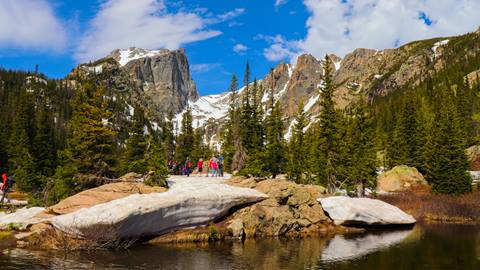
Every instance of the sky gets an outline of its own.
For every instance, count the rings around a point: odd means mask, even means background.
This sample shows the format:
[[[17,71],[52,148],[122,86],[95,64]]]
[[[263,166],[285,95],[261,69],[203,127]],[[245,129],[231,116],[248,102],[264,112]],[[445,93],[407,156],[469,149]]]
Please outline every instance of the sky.
[[[78,64],[101,58],[117,48],[127,48],[133,46],[148,49],[170,49],[185,48],[189,59],[193,78],[201,95],[213,94],[226,91],[233,73],[242,78],[246,62],[250,63],[253,77],[262,78],[280,62],[295,63],[298,56],[304,53],[309,53],[320,59],[329,52],[342,57],[358,47],[377,49],[394,48],[414,40],[462,34],[475,31],[480,25],[480,0],[241,0],[204,0],[200,1],[186,0],[81,0],[0,0],[0,67],[10,69],[33,70],[37,63],[41,72],[52,78],[62,78]]]

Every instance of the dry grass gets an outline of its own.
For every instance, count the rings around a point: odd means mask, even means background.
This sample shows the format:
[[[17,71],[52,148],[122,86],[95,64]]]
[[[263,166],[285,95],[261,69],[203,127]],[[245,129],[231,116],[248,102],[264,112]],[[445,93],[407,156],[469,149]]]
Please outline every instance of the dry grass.
[[[61,250],[67,252],[83,250],[90,251],[102,249],[127,249],[137,241],[137,239],[121,239],[116,237],[112,234],[112,230],[102,227],[90,228],[83,231],[85,237],[81,238],[77,238],[57,230],[50,226],[41,230],[31,235],[28,240],[28,246],[32,248]]]
[[[480,223],[480,192],[476,191],[471,193],[459,196],[456,196],[433,194],[428,187],[415,187],[412,190],[395,194],[383,195],[379,195],[378,199],[379,199],[396,206],[415,217],[418,221],[433,222],[450,222],[473,223]]]

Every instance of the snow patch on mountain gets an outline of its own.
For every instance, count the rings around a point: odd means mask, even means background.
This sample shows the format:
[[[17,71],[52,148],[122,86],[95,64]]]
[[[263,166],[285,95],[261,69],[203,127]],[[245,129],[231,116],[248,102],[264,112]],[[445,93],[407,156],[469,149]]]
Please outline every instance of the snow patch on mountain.
[[[121,66],[125,66],[130,61],[138,59],[147,57],[151,57],[167,52],[167,50],[149,50],[132,47],[125,50],[120,50],[119,53],[119,59],[118,61]]]
[[[447,45],[449,43],[449,39],[445,39],[447,40],[443,40],[435,43],[434,44],[432,48],[433,53],[434,51],[434,56],[437,57],[440,55],[437,51],[439,47]]]

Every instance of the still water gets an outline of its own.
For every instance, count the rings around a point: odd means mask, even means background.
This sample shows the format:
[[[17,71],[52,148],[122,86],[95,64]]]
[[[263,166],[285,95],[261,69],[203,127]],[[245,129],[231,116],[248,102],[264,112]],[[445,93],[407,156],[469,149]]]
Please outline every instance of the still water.
[[[311,238],[296,240],[272,239],[238,242],[150,246],[139,246],[127,251],[105,251],[90,253],[63,254],[58,252],[29,251],[20,249],[4,250],[0,258],[0,269],[196,269],[200,270],[223,269],[336,269],[480,269],[480,227],[469,225],[418,225],[411,229],[382,231],[372,231],[363,234],[347,236],[338,235],[330,238]]]

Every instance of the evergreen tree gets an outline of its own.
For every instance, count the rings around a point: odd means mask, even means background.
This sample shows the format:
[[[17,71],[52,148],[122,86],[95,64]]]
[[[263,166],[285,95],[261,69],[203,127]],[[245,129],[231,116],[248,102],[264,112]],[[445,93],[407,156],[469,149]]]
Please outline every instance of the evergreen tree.
[[[346,150],[340,163],[344,163],[346,169],[342,170],[347,184],[347,190],[356,190],[356,196],[364,196],[366,188],[374,190],[376,186],[376,154],[374,142],[375,142],[375,134],[372,116],[363,97],[360,97],[353,105],[353,110],[348,120],[348,124],[345,141]]]
[[[314,154],[314,166],[313,170],[316,175],[316,183],[326,183],[328,192],[333,192],[336,186],[336,174],[337,174],[335,166],[338,156],[337,150],[338,140],[338,113],[335,108],[334,95],[335,87],[332,78],[332,61],[327,55],[323,62],[323,68],[324,72],[323,77],[323,83],[320,95],[321,103],[320,101],[321,111],[318,120],[317,137],[317,141]]]
[[[29,103],[27,93],[23,90],[20,95],[20,98],[14,118],[9,143],[9,153],[10,161],[17,186],[24,191],[29,191],[34,188],[39,186],[42,183],[37,183],[38,178],[35,173],[35,165],[33,161],[33,156],[30,149],[30,139],[28,134],[29,128],[29,118],[32,117],[29,113],[30,111],[28,107],[32,105]]]
[[[238,87],[236,75],[232,75],[231,83],[229,87],[230,97],[230,104],[228,112],[228,118],[224,126],[224,132],[222,138],[222,147],[224,155],[224,166],[226,170],[230,172],[237,168],[233,168],[234,161],[233,160],[236,151],[235,144],[235,138],[240,139],[238,135],[239,131],[238,129],[237,116],[238,112],[236,102],[237,104],[237,89]]]
[[[174,158],[175,148],[175,144],[174,123],[174,115],[172,111],[169,111],[166,122],[164,122],[163,129],[163,144],[165,145],[166,157],[169,161],[170,160]]]
[[[462,127],[462,122],[451,97],[445,89],[439,89],[443,95],[441,103],[441,109],[438,110],[428,142],[428,149],[429,149],[425,166],[426,168],[426,179],[432,186],[432,190],[437,193],[450,194],[462,194],[471,191],[471,178],[468,172],[469,164],[465,151],[465,146],[464,127]]]
[[[284,129],[281,108],[278,100],[272,108],[267,120],[266,135],[265,156],[265,160],[264,164],[265,168],[265,171],[272,175],[272,178],[275,178],[276,176],[284,171],[285,154],[284,151],[284,142],[283,133]]]
[[[61,166],[56,168],[54,189],[50,196],[52,201],[57,201],[69,195],[97,185],[97,182],[90,182],[91,178],[83,176],[90,175],[95,175],[101,177],[114,177],[114,172],[115,162],[113,140],[116,135],[114,129],[105,121],[110,118],[111,114],[107,109],[107,103],[104,97],[105,89],[102,87],[95,88],[92,84],[86,83],[78,88],[76,95],[72,101],[72,106],[74,110],[74,114],[69,124],[70,134],[67,140],[67,147],[60,153],[61,159]]]
[[[52,116],[52,114],[47,106],[44,101],[38,106],[42,108],[40,108],[36,118],[36,127],[35,134],[33,142],[33,153],[36,170],[39,174],[49,177],[53,175],[56,165],[56,148],[54,140],[54,122]]]
[[[147,144],[146,153],[147,166],[150,173],[145,182],[147,185],[156,186],[166,186],[166,180],[169,174],[169,171],[167,167],[166,152],[161,143],[156,138],[152,136],[148,136]]]
[[[145,136],[145,120],[144,111],[140,108],[135,108],[133,117],[129,130],[130,135],[127,140],[126,147],[121,157],[120,162],[120,169],[122,174],[130,172],[143,173],[147,172],[147,161],[145,158],[147,144]]]
[[[187,109],[187,110],[183,115],[181,126],[181,131],[177,138],[176,150],[175,152],[177,161],[182,162],[186,161],[186,159],[190,157],[192,152],[194,148],[195,138],[192,122],[193,122],[191,109]]]
[[[307,114],[304,110],[303,101],[299,105],[295,120],[294,119],[295,123],[293,127],[292,134],[288,147],[288,159],[287,172],[288,178],[293,180],[298,183],[301,183],[303,179],[303,175],[305,172],[305,167],[307,163],[307,158],[308,150],[306,147],[305,135],[304,130],[308,123],[308,118]]]

